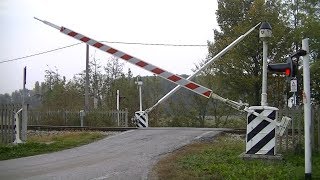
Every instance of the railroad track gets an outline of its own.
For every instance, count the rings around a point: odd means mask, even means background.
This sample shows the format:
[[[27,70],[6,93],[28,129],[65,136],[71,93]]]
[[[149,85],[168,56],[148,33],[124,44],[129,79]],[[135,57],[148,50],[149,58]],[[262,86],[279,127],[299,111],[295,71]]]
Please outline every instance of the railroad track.
[[[46,131],[55,130],[59,131],[66,130],[80,130],[85,131],[89,130],[94,131],[125,131],[137,129],[139,128],[135,127],[96,127],[82,126],[84,127],[78,126],[58,126],[40,125],[28,125],[28,130],[48,130]]]
[[[28,125],[28,130],[44,130],[48,131],[53,130],[59,131],[68,130],[73,130],[89,131],[87,130],[96,131],[122,131],[120,132],[131,130],[140,129],[137,127],[96,127],[82,126],[84,127],[78,126],[59,126],[41,125]],[[246,129],[240,128],[236,128],[234,129],[230,129],[225,131],[225,132],[235,134],[246,134]],[[290,134],[292,133],[292,129],[288,129],[288,133]],[[298,131],[296,128],[294,133],[298,133]],[[299,132],[303,133],[303,129]]]
[[[53,130],[61,131],[66,130],[82,130],[87,131],[85,130],[100,131],[123,131],[139,129],[138,127],[96,127],[86,126],[80,127],[82,126],[61,126],[43,125],[28,125],[28,130],[44,130],[48,131]],[[225,131],[229,133],[240,134],[244,134],[246,133],[246,129],[230,129]]]

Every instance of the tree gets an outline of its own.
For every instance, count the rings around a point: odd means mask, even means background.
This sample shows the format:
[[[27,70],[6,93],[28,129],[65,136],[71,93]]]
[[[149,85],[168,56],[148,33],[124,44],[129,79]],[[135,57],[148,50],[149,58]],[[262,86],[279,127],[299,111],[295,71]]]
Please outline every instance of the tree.
[[[12,103],[17,104],[21,104],[22,102],[22,97],[23,95],[22,90],[17,90],[13,92],[12,93],[11,95]]]
[[[217,127],[223,127],[227,122],[229,116],[233,114],[235,114],[235,110],[221,102],[215,99],[211,98],[207,99],[201,96],[195,94],[193,95],[194,99],[194,105],[195,109],[198,113],[198,115],[196,119],[198,119],[200,123],[200,127],[202,127],[209,126],[205,124],[205,123],[209,116],[213,117],[212,124],[211,122],[210,126]],[[220,96],[227,97],[228,95],[224,90],[228,88],[225,83],[218,78],[214,75],[214,72],[210,72],[211,70],[210,68],[203,71],[202,74],[195,79],[198,83],[203,85],[213,90],[213,93],[219,93]],[[203,67],[203,62],[198,65],[196,65],[196,69],[199,69],[202,65]],[[222,118],[225,117],[224,119]]]
[[[66,109],[67,107],[67,97],[66,97],[64,85],[65,85],[66,81],[65,77],[60,78],[62,76],[58,73],[58,69],[56,67],[55,71],[54,71],[50,69],[49,70],[45,70],[45,82],[42,87],[44,91],[43,94],[43,108],[53,110],[57,110]]]
[[[104,86],[103,75],[101,72],[102,67],[101,66],[98,61],[94,56],[91,62],[90,60],[90,89],[91,89],[90,91],[94,100],[97,100],[96,105],[94,101],[94,104],[95,108],[99,107],[101,106],[102,90]]]
[[[320,81],[317,75],[320,70],[318,64],[320,60],[320,6],[320,2],[317,0],[311,0],[307,1],[297,0],[294,1],[284,0],[283,5],[285,6],[285,10],[283,12],[283,17],[287,19],[285,20],[289,23],[286,25],[292,29],[289,32],[291,38],[287,40],[291,43],[291,51],[298,51],[301,47],[301,40],[305,38],[309,38],[311,69],[311,87],[312,89],[311,94],[315,101],[319,102],[317,99],[319,92],[319,88]],[[302,68],[298,68],[301,69],[297,76],[299,85],[298,87],[303,87],[302,82]],[[301,97],[297,99],[302,103],[302,88],[299,88],[297,93]]]
[[[104,92],[103,97],[103,106],[108,109],[110,110],[112,109],[116,109],[116,90],[119,89],[119,85],[117,84],[117,80],[118,80],[125,76],[123,72],[123,68],[124,64],[119,62],[119,59],[115,57],[113,57],[109,59],[106,65],[107,66],[104,66],[105,73],[103,81],[103,85],[102,90]]]
[[[40,96],[41,92],[41,89],[39,81],[37,81],[36,80],[35,85],[33,90],[35,94],[39,94]]]
[[[268,21],[273,27],[274,36],[269,41],[269,58],[271,62],[281,61],[287,52],[288,46],[287,42],[284,40],[288,37],[286,32],[288,29],[280,17],[279,13],[281,9],[281,5],[279,1],[270,1],[266,5],[263,0],[248,1],[218,0],[217,20],[220,26],[220,30],[215,29],[215,43],[209,43],[209,58],[211,58],[229,44],[240,35],[244,33],[259,22]],[[256,30],[252,33],[239,44],[226,54],[208,70],[206,75],[211,74],[211,77],[216,79],[221,82],[225,88],[218,90],[217,94],[224,94],[227,98],[232,99],[237,101],[240,100],[247,102],[252,105],[256,105],[260,104],[262,63],[262,44],[259,39],[258,34],[258,30]],[[272,86],[272,82],[268,84]]]
[[[202,123],[196,118],[198,118],[198,114],[197,112],[187,100],[192,100],[192,98],[188,98],[188,97],[192,97],[191,93],[193,93],[185,89],[181,89],[175,93],[174,97],[170,98],[168,101],[168,108],[166,111],[168,121],[166,123],[167,126],[172,127],[200,127],[200,123]]]
[[[146,109],[151,107],[155,104],[156,104],[159,99],[164,95],[162,86],[161,85],[161,81],[159,76],[158,78],[155,74],[154,76],[149,76],[142,78],[144,83],[142,87],[143,91],[143,103],[145,107],[144,108]],[[149,122],[150,126],[154,127],[155,126],[159,126],[159,121],[163,112],[163,106],[159,105],[159,106],[153,109],[149,114],[150,120]]]
[[[7,93],[3,94],[0,94],[0,104],[8,104],[12,103],[12,101],[10,95]]]
[[[312,95],[311,93],[314,103],[320,104],[320,60],[318,60],[313,63],[312,63],[310,68],[311,78],[311,89]]]

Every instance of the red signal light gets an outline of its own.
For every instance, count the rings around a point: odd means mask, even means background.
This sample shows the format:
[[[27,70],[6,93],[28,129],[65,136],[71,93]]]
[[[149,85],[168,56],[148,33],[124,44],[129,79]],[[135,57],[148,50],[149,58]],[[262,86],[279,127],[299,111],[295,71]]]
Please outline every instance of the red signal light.
[[[297,68],[298,64],[295,62],[289,57],[288,56],[287,61],[288,62],[284,63],[268,64],[268,70],[272,72],[276,72],[285,73],[286,76],[289,77],[294,77],[296,76]]]
[[[291,69],[285,69],[285,74],[286,76],[290,76],[291,72]]]

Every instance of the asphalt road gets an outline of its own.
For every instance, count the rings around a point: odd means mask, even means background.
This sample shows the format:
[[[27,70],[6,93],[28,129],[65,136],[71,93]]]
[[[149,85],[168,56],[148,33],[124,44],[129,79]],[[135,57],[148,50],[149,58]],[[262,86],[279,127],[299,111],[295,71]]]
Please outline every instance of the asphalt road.
[[[87,179],[97,180],[106,179],[147,179],[152,166],[164,155],[177,149],[197,139],[216,136],[222,129],[190,128],[149,128],[144,130],[132,130],[121,133],[84,146],[48,154],[34,156],[4,161],[0,161],[0,179],[28,179],[33,180],[42,179],[72,179],[76,180]]]

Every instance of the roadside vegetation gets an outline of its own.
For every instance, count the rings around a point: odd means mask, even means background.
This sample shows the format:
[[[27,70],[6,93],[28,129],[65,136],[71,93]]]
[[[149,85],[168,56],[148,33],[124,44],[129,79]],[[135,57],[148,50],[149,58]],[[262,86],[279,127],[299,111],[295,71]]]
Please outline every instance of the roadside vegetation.
[[[314,108],[319,112],[320,95],[320,1],[314,0],[275,0],[271,1],[257,0],[236,1],[232,0],[217,0],[217,9],[210,22],[215,18],[219,27],[213,28],[213,35],[207,42],[208,53],[199,59],[195,58],[195,66],[190,68],[194,71],[199,70],[226,47],[260,22],[268,21],[272,28],[272,37],[268,39],[268,64],[285,63],[292,54],[301,48],[301,40],[308,37],[310,48],[310,75],[311,97]],[[93,53],[90,56],[89,76],[90,112],[85,116],[84,126],[117,126],[117,124],[107,120],[112,118],[104,116],[101,112],[108,112],[116,110],[116,91],[121,90],[121,109],[127,111],[130,119],[139,108],[138,88],[136,83],[137,77],[143,81],[143,106],[147,108],[152,107],[162,97],[175,87],[175,84],[155,75],[141,77],[133,74],[131,70],[125,67],[124,61],[114,57],[107,59],[101,59]],[[21,89],[11,93],[0,94],[0,104],[21,104],[23,98],[28,104],[30,117],[28,122],[33,125],[41,125],[80,126],[79,111],[83,109],[83,105],[85,101],[86,73],[84,69],[74,75],[72,79],[65,78],[61,70],[52,67],[44,70],[44,76],[37,81],[32,88],[26,90],[25,92]],[[262,71],[263,63],[262,58],[263,54],[262,39],[258,37],[259,32],[258,27],[229,51],[199,73],[192,80],[212,90],[217,95],[237,102],[241,101],[250,105],[257,105],[261,103]],[[206,99],[184,88],[183,88],[171,96],[168,100],[155,108],[149,114],[149,126],[157,127],[231,127],[228,123],[232,119],[238,119],[244,117],[235,110],[219,100],[212,98]],[[292,96],[289,84],[289,78],[282,73],[268,71],[268,86],[267,90],[269,106],[276,107],[286,112],[288,98]],[[300,61],[296,72],[299,87],[302,87],[302,70]],[[296,105],[303,105],[303,88],[298,88]],[[232,128],[245,128],[245,119]],[[191,74],[179,74],[186,79]],[[129,125],[134,126],[133,122],[129,120]]]
[[[153,179],[304,179],[304,154],[283,154],[285,158],[281,161],[261,160],[243,160],[239,155],[244,152],[245,148],[244,138],[237,135],[223,135],[210,142],[197,142],[187,146],[161,159],[153,169]],[[313,178],[315,179],[320,178],[320,153],[313,153]]]
[[[90,143],[94,141],[99,140],[106,136],[99,132],[65,132],[61,133],[46,135],[33,135],[29,137],[26,143],[22,144],[15,145],[9,144],[11,145],[6,145],[0,144],[0,160],[4,160],[17,158],[35,155],[53,152],[71,148]]]

